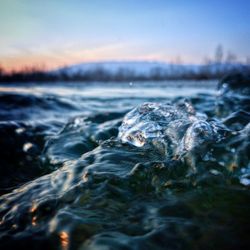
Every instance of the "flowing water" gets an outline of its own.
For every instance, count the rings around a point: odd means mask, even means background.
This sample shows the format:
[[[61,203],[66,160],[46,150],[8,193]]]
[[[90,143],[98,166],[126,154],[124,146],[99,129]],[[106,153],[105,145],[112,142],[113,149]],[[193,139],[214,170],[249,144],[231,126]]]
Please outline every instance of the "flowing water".
[[[219,92],[216,88],[217,82],[178,82],[155,83],[105,83],[31,84],[1,85],[0,92],[0,249],[60,249],[65,250],[82,249],[249,249],[250,215],[250,169],[249,158],[250,154],[249,93],[234,90],[224,91],[224,84]],[[212,130],[196,128],[192,119],[185,115],[180,116],[177,108],[177,123],[168,127],[170,120],[161,123],[166,113],[161,113],[161,118],[139,116],[148,112],[148,107],[162,107],[166,102],[169,108],[176,107],[181,103],[188,103],[196,122],[202,120],[202,128],[207,124],[212,126]],[[192,128],[203,138],[202,143],[206,140],[206,146],[196,146],[199,150],[188,150],[189,145],[196,142]],[[134,127],[140,132],[140,136],[134,137]],[[209,130],[217,140],[209,140]],[[183,155],[183,147],[189,151]],[[223,138],[218,136],[223,129]],[[168,136],[167,144],[164,136]],[[126,114],[137,107],[132,113]],[[140,107],[145,107],[139,113]]]

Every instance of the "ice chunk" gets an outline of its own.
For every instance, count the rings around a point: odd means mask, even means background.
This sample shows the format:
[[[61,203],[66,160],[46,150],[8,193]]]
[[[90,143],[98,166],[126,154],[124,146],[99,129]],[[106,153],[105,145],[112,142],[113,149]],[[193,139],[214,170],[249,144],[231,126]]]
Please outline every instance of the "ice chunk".
[[[200,155],[205,155],[207,151],[206,148],[208,144],[220,142],[225,136],[227,131],[226,127],[216,120],[212,120],[208,121],[206,115],[197,114],[191,104],[185,101],[176,104],[160,103],[144,103],[126,114],[120,127],[118,136],[123,143],[128,143],[138,147],[142,147],[146,146],[164,149],[167,156],[183,156],[188,152],[196,153]]]
[[[167,103],[159,104],[161,103],[145,103],[129,112],[124,118],[123,122],[119,129],[119,133],[118,137],[123,141],[121,142],[126,142],[136,146],[141,147],[148,143],[152,142],[153,139],[161,139],[167,137],[173,141],[173,144],[180,137],[184,128],[190,123],[195,112],[191,105],[187,103],[183,103],[183,105],[171,105]]]

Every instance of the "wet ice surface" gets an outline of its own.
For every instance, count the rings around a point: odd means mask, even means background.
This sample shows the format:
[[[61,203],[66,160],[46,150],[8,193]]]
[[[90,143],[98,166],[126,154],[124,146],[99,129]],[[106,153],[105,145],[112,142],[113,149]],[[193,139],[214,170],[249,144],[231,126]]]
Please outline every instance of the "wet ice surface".
[[[168,87],[163,83],[110,84],[68,85],[59,84],[52,87],[48,85],[34,86],[2,86],[0,96],[0,146],[1,150],[0,187],[0,249],[188,249],[247,249],[249,245],[249,205],[250,199],[249,186],[250,182],[249,147],[250,128],[249,123],[249,97],[246,91],[232,91],[225,84],[227,91],[216,91],[216,83],[211,82],[187,83],[173,82]]]
[[[151,141],[160,141],[164,142],[167,141],[168,137],[177,137],[176,139],[178,140],[178,132],[179,134],[183,133],[183,127],[185,127],[192,122],[192,119],[195,119],[192,110],[190,113],[188,110],[188,105],[191,106],[187,102],[183,102],[183,107],[182,108],[177,105],[168,104],[164,103],[145,103],[134,109],[127,114],[123,120],[121,127],[119,129],[119,136],[123,142],[128,142],[136,146],[141,147],[147,144]],[[170,130],[175,130],[176,125],[178,127],[175,132]]]
[[[183,100],[176,104],[162,103],[145,103],[139,106],[128,113],[123,120],[122,124],[119,129],[118,137],[125,143],[129,143],[137,147],[143,147],[147,146],[152,148],[159,149],[165,154],[166,158],[172,157],[176,158],[180,155],[190,152],[194,158],[197,153],[207,154],[209,144],[214,144],[226,138],[226,132],[230,131],[222,124],[215,120],[209,121],[206,115],[197,113],[191,103],[186,100]]]

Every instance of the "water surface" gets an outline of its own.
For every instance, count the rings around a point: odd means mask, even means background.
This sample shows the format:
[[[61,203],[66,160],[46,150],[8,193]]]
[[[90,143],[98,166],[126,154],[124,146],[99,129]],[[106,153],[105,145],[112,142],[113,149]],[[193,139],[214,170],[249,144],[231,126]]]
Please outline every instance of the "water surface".
[[[217,81],[193,82],[180,82],[140,83],[87,83],[27,85],[22,84],[0,85],[0,142],[1,156],[0,179],[0,249],[200,249],[247,249],[249,245],[249,216],[250,193],[249,139],[250,131],[248,124],[249,118],[245,112],[249,112],[249,98],[235,93],[222,97],[216,89]],[[230,136],[222,143],[210,147],[208,156],[197,163],[197,172],[192,172],[187,162],[168,159],[152,148],[139,148],[127,143],[122,143],[117,137],[119,127],[126,113],[143,102],[176,103],[184,98],[188,99],[194,107],[196,111],[221,122],[230,130]],[[237,113],[241,109],[244,113]]]

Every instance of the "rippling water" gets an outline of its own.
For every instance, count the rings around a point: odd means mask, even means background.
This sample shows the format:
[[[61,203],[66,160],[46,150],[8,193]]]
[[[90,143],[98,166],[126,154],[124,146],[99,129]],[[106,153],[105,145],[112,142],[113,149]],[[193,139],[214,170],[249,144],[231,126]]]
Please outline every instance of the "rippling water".
[[[249,160],[250,142],[249,94],[236,90],[225,92],[222,85],[220,93],[216,89],[217,82],[179,82],[111,84],[106,83],[38,85],[1,85],[0,90],[0,229],[0,249],[186,249],[249,249],[250,215],[249,211],[250,197],[249,189],[250,181],[250,169]],[[170,157],[153,147],[137,147],[130,143],[124,142],[118,137],[118,132],[125,115],[134,108],[145,102],[163,103],[167,102],[174,106],[185,98],[192,105],[194,110],[206,118],[223,124],[228,132],[223,140],[203,149],[202,156],[195,159],[195,172],[189,161],[172,155]]]

